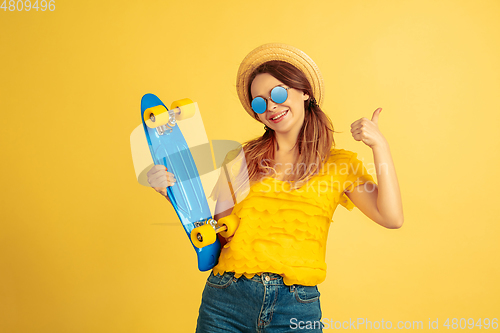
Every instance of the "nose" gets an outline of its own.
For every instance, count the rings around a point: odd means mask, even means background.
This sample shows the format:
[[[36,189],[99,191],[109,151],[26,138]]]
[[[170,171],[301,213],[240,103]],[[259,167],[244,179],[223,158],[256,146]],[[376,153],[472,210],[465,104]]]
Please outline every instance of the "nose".
[[[267,110],[269,111],[273,109],[275,109],[278,104],[274,102],[270,97],[268,100],[267,98]]]

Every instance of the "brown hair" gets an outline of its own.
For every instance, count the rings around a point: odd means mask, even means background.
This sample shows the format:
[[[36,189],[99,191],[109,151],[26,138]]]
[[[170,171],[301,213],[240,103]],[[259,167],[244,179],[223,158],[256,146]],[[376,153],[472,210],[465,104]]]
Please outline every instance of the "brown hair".
[[[270,61],[261,65],[249,76],[248,89],[248,95],[250,100],[252,95],[250,90],[252,82],[258,74],[268,73],[289,87],[300,90],[309,95],[309,99],[304,101],[305,117],[294,148],[298,148],[299,158],[294,164],[292,173],[283,179],[291,183],[291,189],[298,188],[320,171],[322,164],[329,158],[331,148],[335,146],[333,135],[334,132],[332,122],[315,101],[310,83],[302,72],[291,64],[281,61]],[[277,144],[274,131],[269,128],[262,136],[244,143],[243,147],[248,167],[249,181],[257,181],[266,176],[272,176],[276,174],[274,167],[274,158],[275,148]],[[256,113],[254,113],[255,119],[261,122]]]

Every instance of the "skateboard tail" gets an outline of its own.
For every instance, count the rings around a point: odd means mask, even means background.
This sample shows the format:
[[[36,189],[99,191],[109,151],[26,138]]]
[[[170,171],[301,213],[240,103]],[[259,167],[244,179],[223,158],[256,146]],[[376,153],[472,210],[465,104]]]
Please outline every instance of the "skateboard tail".
[[[217,240],[215,243],[199,249],[195,247],[195,250],[197,250],[198,260],[198,269],[201,271],[207,271],[213,268],[217,263],[221,247],[220,242]]]

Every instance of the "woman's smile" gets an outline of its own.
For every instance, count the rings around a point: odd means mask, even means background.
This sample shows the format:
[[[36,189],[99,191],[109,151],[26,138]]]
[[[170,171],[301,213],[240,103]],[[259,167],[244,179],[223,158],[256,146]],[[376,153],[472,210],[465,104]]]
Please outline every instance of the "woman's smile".
[[[277,123],[283,120],[288,114],[288,109],[285,110],[285,111],[273,114],[267,119],[271,121],[274,123]]]

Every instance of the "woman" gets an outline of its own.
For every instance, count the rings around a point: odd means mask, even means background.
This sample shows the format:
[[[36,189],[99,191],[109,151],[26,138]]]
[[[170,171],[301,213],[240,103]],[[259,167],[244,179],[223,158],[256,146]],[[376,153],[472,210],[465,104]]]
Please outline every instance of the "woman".
[[[336,207],[339,203],[351,211],[355,204],[365,215],[384,227],[397,229],[404,223],[400,192],[388,144],[376,125],[381,109],[375,111],[371,120],[362,117],[350,126],[354,140],[365,142],[373,151],[379,186],[374,181],[354,152],[334,148],[332,123],[320,107],[323,100],[323,80],[315,63],[302,51],[285,44],[266,44],[254,50],[243,60],[238,71],[237,88],[240,101],[250,116],[264,124],[265,133],[260,137],[245,143],[243,149],[248,173],[249,189],[243,200],[237,201],[233,208],[217,203],[215,219],[232,218],[240,222],[234,235],[229,235],[219,257],[219,261],[207,280],[199,312],[197,332],[253,332],[322,331],[318,284],[324,281],[326,273],[325,253],[328,230]],[[157,191],[165,193],[165,187],[173,184],[171,176],[164,167],[158,166],[148,174],[151,183]],[[213,193],[222,198],[220,181]]]

